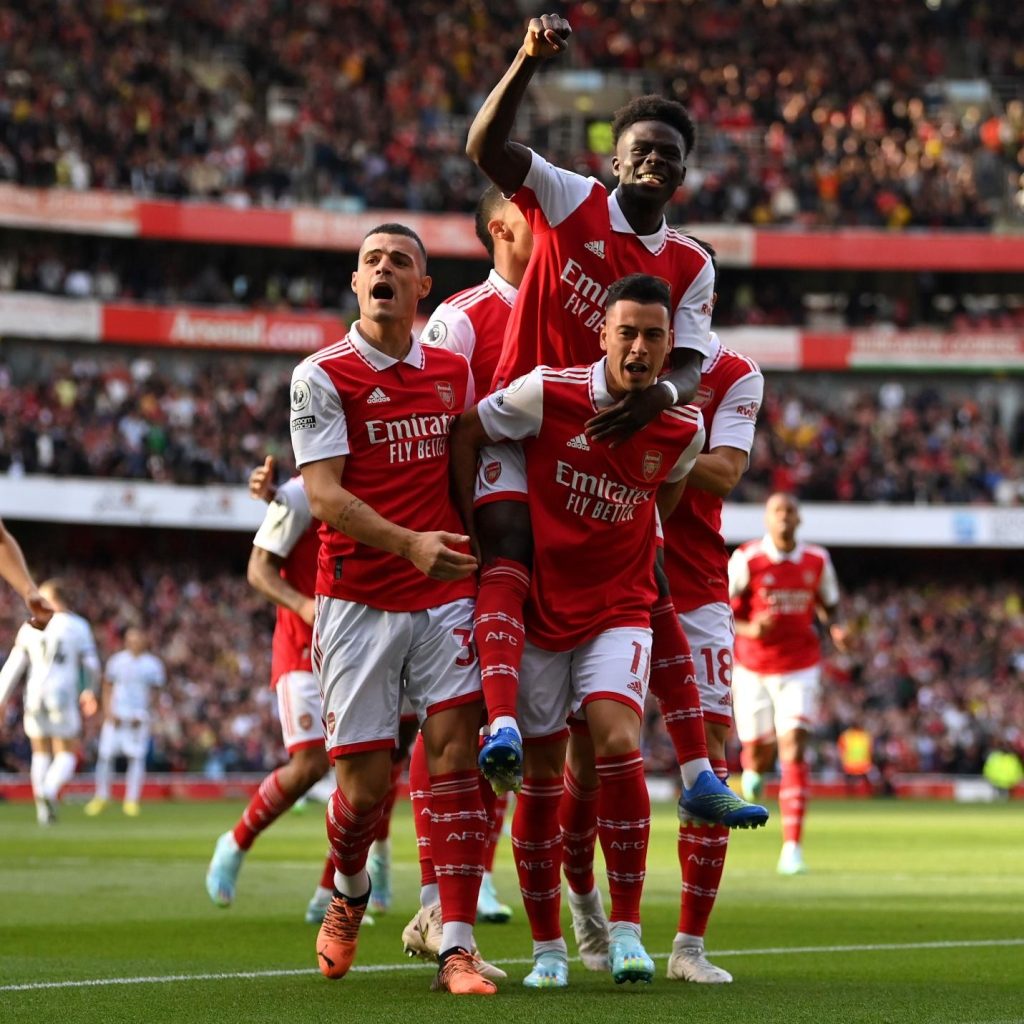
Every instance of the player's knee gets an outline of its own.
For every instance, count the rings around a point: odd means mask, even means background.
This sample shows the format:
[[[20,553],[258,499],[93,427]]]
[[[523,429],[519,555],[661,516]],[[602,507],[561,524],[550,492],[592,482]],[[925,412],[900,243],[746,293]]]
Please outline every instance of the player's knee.
[[[585,789],[594,789],[598,787],[599,783],[594,760],[594,749],[589,740],[583,741],[574,733],[570,738],[566,759],[566,766],[578,784]]]
[[[305,791],[319,781],[329,769],[329,761],[323,748],[310,747],[298,751],[292,756],[291,763],[295,783]]]
[[[528,507],[524,502],[498,501],[480,507],[476,512],[476,527],[482,555],[485,563],[501,558],[515,561],[527,566],[531,566],[533,554],[533,539]]]
[[[524,775],[530,778],[540,779],[561,778],[565,759],[565,750],[564,741],[560,740],[550,743],[528,744],[524,749]]]

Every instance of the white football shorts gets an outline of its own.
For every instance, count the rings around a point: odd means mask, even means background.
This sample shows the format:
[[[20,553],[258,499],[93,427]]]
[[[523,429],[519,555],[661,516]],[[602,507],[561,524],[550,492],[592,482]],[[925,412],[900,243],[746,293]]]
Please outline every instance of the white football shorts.
[[[319,687],[312,672],[296,670],[282,674],[278,679],[275,689],[284,744],[290,754],[300,749],[324,745],[324,730],[321,715],[322,701]]]
[[[26,736],[31,739],[48,738],[63,739],[67,740],[80,737],[82,730],[82,723],[77,693],[57,691],[46,695],[40,700],[25,704],[23,724]]]
[[[149,722],[143,721],[115,720],[108,718],[104,722],[100,732],[98,747],[98,754],[101,759],[108,760],[120,755],[130,759],[145,758],[149,746],[150,730]]]
[[[736,664],[733,673],[733,689],[734,713],[738,737],[744,743],[769,742],[796,729],[810,730],[816,724],[819,715],[820,665],[781,674],[759,674]]]
[[[482,700],[479,670],[473,639],[473,600],[462,599],[427,610],[411,612],[384,611],[341,599],[318,596],[313,643],[313,663],[323,697],[322,709],[328,752],[331,758],[376,749],[392,749],[397,745],[403,693],[421,723],[432,714],[450,707]]]
[[[493,502],[506,500],[526,502],[528,493],[525,457],[521,443],[515,442],[506,442],[482,447],[479,452],[474,501],[476,507]]]
[[[585,704],[598,699],[616,700],[633,708],[641,719],[649,681],[652,630],[636,627],[624,627],[606,630],[573,650],[562,652],[549,652],[526,641],[520,670],[517,709],[517,718],[524,739],[537,741],[556,738],[567,733],[567,720],[570,714],[581,715]]]
[[[679,614],[679,619],[691,648],[703,715],[706,720],[730,726],[733,720],[733,673],[734,619],[730,606],[724,602],[715,602]]]

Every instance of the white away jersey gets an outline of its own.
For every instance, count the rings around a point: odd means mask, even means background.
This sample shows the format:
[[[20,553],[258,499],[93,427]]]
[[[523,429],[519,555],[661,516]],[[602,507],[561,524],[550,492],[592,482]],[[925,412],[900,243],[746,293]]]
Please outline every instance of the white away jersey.
[[[112,686],[109,713],[113,718],[137,721],[149,721],[150,692],[152,688],[162,686],[166,678],[164,666],[160,659],[148,651],[135,656],[127,649],[114,654],[107,662],[105,673]]]
[[[41,708],[56,695],[76,699],[86,678],[94,679],[99,675],[100,664],[91,628],[84,618],[71,612],[56,612],[43,630],[36,629],[26,623],[19,630],[11,658],[19,652],[28,663],[29,673],[25,695],[25,708],[29,710]]]

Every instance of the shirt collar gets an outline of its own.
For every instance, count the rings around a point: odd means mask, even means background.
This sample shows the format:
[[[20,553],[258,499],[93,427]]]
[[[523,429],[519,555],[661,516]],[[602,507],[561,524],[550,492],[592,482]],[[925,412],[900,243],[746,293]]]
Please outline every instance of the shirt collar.
[[[381,351],[368,342],[358,331],[358,321],[351,325],[349,332],[349,340],[358,353],[378,372],[392,367],[401,362],[408,364],[418,369],[422,369],[424,365],[424,358],[422,349],[418,340],[415,335],[411,335],[412,344],[410,350],[402,360],[398,360]]]
[[[612,405],[616,401],[611,395],[608,389],[606,372],[607,356],[591,365],[590,389],[592,401],[596,409],[604,408]]]
[[[519,289],[511,284],[499,274],[493,267],[488,274],[488,281],[502,296],[509,305],[514,305]]]
[[[622,211],[617,198],[617,191],[613,190],[609,195],[608,204],[611,228],[616,232],[635,235],[642,244],[652,253],[658,253],[664,246],[666,241],[667,223],[663,216],[658,231],[650,235],[638,235],[631,226]]]
[[[784,552],[779,550],[767,534],[762,539],[762,549],[768,556],[773,563],[780,563],[785,561],[798,562],[802,559],[804,547],[799,541],[791,552]]]

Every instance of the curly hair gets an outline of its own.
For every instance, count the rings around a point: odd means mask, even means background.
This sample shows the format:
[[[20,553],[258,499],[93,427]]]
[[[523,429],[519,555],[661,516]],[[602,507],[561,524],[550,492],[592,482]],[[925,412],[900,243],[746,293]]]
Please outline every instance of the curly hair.
[[[643,121],[660,121],[679,131],[684,141],[684,157],[691,152],[695,143],[696,133],[694,122],[685,108],[679,103],[657,95],[645,95],[635,98],[615,112],[612,124],[613,143],[617,143],[622,133],[635,123]]]

